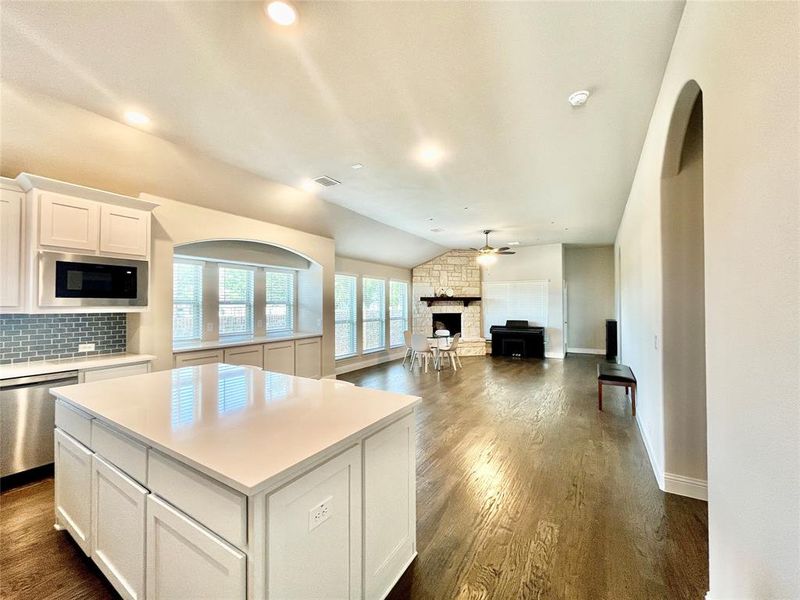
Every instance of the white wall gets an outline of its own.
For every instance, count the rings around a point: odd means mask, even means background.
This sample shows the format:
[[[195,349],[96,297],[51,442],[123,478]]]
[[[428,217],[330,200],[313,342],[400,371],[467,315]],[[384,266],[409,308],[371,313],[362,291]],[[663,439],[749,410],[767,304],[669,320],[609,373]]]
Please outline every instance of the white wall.
[[[662,331],[662,293],[660,192],[663,156],[673,108],[683,86],[694,78],[702,89],[704,106],[704,203],[710,595],[711,600],[800,598],[800,411],[798,375],[800,333],[798,271],[798,161],[800,132],[798,128],[798,31],[798,3],[687,2],[616,240],[620,254],[619,279],[622,360],[633,367],[639,381],[638,418],[662,486],[664,466],[661,335]]]
[[[390,349],[362,354],[361,349],[363,348],[361,312],[362,300],[362,294],[361,277],[367,277],[385,279],[387,283],[386,295],[387,303],[387,328],[389,319],[388,306],[389,293],[388,284],[389,280],[403,281],[408,283],[409,306],[408,305],[409,327],[411,326],[411,270],[372,262],[354,259],[341,256],[335,256],[336,273],[340,273],[357,276],[357,346],[359,350],[359,355],[353,357],[342,359],[336,361],[336,373],[340,374],[401,358],[405,352],[405,348]],[[388,330],[387,331],[387,347],[389,343]]]
[[[605,354],[605,320],[615,318],[614,299],[614,246],[584,247],[564,246],[564,268],[567,285],[567,345],[569,352],[592,351]]]
[[[515,248],[516,254],[499,256],[497,262],[492,266],[482,268],[482,281],[487,282],[537,280],[548,280],[548,324],[546,328],[546,353],[547,357],[564,358],[563,323],[563,284],[564,276],[562,243]]]

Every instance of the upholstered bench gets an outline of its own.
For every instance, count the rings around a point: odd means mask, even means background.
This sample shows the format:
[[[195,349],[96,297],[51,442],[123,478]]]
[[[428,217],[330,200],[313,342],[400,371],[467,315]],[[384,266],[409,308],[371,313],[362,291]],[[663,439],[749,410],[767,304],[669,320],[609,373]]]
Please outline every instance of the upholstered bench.
[[[636,416],[636,379],[629,366],[612,363],[599,363],[597,367],[598,393],[598,408],[602,412],[603,385],[612,385],[626,387],[626,395],[630,392],[631,397],[632,415]]]

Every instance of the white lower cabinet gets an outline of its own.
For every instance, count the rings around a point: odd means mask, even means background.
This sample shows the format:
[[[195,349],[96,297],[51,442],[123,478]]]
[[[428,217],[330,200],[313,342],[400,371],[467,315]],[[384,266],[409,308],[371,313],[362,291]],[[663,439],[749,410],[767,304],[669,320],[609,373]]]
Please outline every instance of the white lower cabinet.
[[[263,370],[293,375],[295,374],[295,341],[288,341],[286,342],[277,342],[269,343],[264,345],[264,357]]]
[[[135,364],[88,370],[84,371],[83,376],[83,382],[88,383],[107,379],[123,377],[148,373],[150,369],[149,362]]]
[[[212,350],[199,351],[180,353],[174,354],[174,364],[175,368],[208,364],[219,363],[223,362],[223,351],[220,349],[214,349]]]
[[[233,600],[246,598],[246,555],[222,540],[188,517],[152,494],[147,497],[147,516],[146,583],[147,597],[152,600],[162,599],[169,600]]]
[[[384,598],[416,554],[415,430],[415,420],[412,414],[384,428],[364,441],[364,575],[365,599]]]
[[[88,557],[91,553],[91,514],[92,452],[74,439],[57,428],[55,432],[54,462],[55,474],[55,501],[56,523],[68,531]]]
[[[250,346],[243,346],[228,348],[224,349],[224,361],[226,364],[239,365],[245,365],[256,366],[262,369],[263,361],[263,349],[261,345],[252,345]]]
[[[295,375],[303,377],[319,379],[321,376],[321,342],[320,338],[312,338],[310,339],[301,339],[295,341]]]
[[[122,597],[129,600],[142,600],[145,596],[145,522],[147,490],[120,471],[95,454],[92,458],[92,492],[91,496],[92,532],[92,559]]]
[[[314,598],[347,599],[361,599],[361,451],[360,446],[354,446],[267,497],[267,552],[268,571],[267,575],[268,599],[297,600]]]

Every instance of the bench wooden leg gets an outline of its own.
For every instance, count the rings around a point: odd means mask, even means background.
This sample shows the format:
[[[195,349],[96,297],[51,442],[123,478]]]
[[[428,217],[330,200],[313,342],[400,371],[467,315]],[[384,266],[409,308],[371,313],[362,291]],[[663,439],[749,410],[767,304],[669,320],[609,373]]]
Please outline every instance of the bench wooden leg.
[[[630,388],[631,390],[632,416],[636,417],[636,386],[634,383]]]
[[[602,385],[602,381],[598,381],[598,408],[601,412],[603,410],[602,405],[603,396]]]

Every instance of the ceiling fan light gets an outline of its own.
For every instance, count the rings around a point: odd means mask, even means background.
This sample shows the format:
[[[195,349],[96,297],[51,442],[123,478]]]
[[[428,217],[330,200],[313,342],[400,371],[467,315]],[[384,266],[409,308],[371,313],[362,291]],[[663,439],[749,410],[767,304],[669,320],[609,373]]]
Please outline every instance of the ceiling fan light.
[[[487,267],[493,265],[497,260],[496,254],[491,253],[484,253],[476,256],[476,262],[481,266]]]

